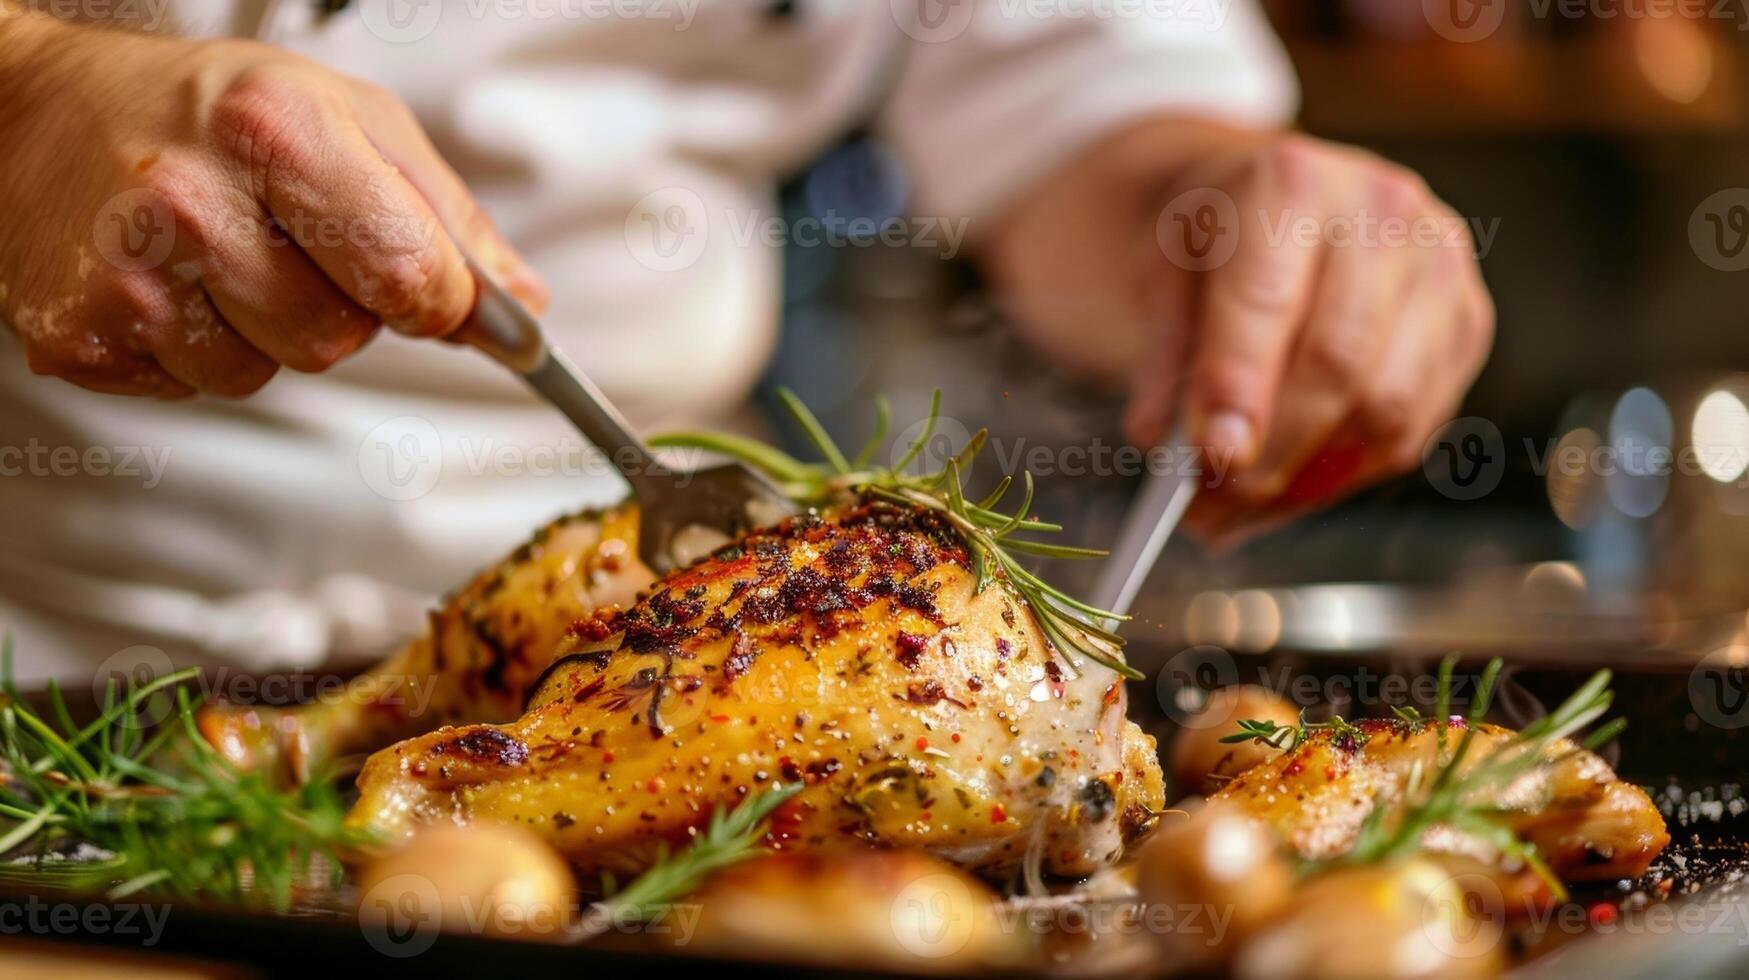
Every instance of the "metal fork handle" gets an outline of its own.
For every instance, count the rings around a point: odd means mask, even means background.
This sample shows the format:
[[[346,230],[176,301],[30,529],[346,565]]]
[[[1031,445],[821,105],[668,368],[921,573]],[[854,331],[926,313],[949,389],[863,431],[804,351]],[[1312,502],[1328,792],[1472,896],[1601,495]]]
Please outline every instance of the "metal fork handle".
[[[528,311],[470,258],[468,262],[479,288],[474,315],[451,339],[476,347],[521,376],[529,386],[563,412],[635,487],[646,478],[667,473],[603,393],[562,353],[550,347],[537,321]]]

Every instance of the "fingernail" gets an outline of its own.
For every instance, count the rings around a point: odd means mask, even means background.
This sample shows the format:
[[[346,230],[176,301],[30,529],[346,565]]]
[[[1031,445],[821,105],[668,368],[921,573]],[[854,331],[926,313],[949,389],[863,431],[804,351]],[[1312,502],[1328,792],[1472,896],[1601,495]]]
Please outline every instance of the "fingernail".
[[[1255,448],[1255,436],[1250,421],[1240,413],[1228,410],[1222,410],[1210,414],[1205,421],[1202,430],[1202,441],[1210,452],[1230,455],[1236,465],[1250,464]]]

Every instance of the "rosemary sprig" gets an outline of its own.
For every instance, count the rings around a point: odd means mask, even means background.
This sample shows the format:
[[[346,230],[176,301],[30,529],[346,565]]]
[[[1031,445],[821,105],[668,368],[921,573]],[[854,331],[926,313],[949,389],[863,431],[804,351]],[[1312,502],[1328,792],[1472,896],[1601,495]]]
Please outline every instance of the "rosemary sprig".
[[[1369,736],[1364,730],[1348,722],[1339,715],[1323,722],[1306,722],[1303,711],[1296,725],[1281,725],[1271,720],[1241,720],[1237,722],[1240,732],[1220,738],[1221,743],[1232,744],[1256,740],[1290,752],[1299,746],[1314,732],[1329,731],[1333,739],[1357,748],[1365,744]]]
[[[709,874],[768,852],[758,843],[764,834],[766,817],[804,788],[802,783],[779,784],[743,801],[730,812],[718,806],[705,830],[681,852],[670,854],[663,845],[656,863],[623,889],[617,891],[610,876],[603,881],[609,896],[591,906],[579,927],[576,939],[585,939],[604,931],[610,924],[646,920],[681,898],[695,892]]]
[[[1061,526],[1030,517],[1035,485],[1030,472],[1022,472],[1022,502],[1011,514],[998,510],[1016,480],[1005,476],[989,494],[973,501],[965,495],[962,474],[988,442],[988,430],[980,430],[936,472],[919,474],[908,471],[932,439],[940,416],[941,392],[936,390],[921,434],[891,468],[871,464],[885,440],[891,411],[885,398],[877,399],[877,425],[873,437],[854,457],[847,457],[808,408],[788,389],[778,390],[780,400],[825,461],[807,464],[758,441],[730,434],[690,432],[668,434],[651,440],[652,446],[703,449],[737,459],[769,475],[788,496],[805,506],[824,506],[858,493],[937,512],[957,531],[969,549],[979,591],[1000,580],[1031,607],[1042,631],[1074,672],[1078,666],[1068,653],[1076,653],[1134,680],[1145,676],[1125,663],[1115,624],[1129,619],[1081,601],[1048,584],[1021,564],[1018,557],[1099,558],[1105,551],[1059,545],[1020,534],[1061,532]]]
[[[315,779],[296,791],[276,791],[261,775],[240,773],[206,743],[194,725],[194,704],[186,685],[197,672],[190,668],[120,691],[110,682],[97,720],[76,727],[57,686],[48,685],[49,719],[32,710],[13,685],[11,639],[0,640],[0,844],[0,853],[14,859],[0,866],[0,876],[11,880],[108,889],[111,899],[140,892],[287,909],[297,885],[311,883],[318,870],[339,875],[339,854],[371,844],[370,834],[344,825],[345,805],[329,780]],[[148,726],[138,722],[147,703],[158,696],[174,696],[176,709],[164,722]],[[108,855],[94,862],[74,861],[60,854],[80,842]]]
[[[1561,761],[1566,756],[1548,754],[1556,742],[1574,736],[1608,712],[1613,699],[1609,670],[1599,670],[1554,710],[1510,736],[1472,764],[1466,766],[1478,727],[1487,712],[1504,661],[1494,657],[1478,678],[1476,694],[1462,720],[1463,734],[1448,751],[1452,678],[1457,658],[1448,656],[1439,668],[1434,717],[1425,720],[1414,708],[1392,708],[1398,724],[1415,733],[1430,721],[1438,739],[1434,772],[1429,776],[1417,768],[1411,772],[1401,806],[1376,801],[1348,852],[1334,859],[1306,864],[1308,873],[1332,865],[1383,863],[1415,853],[1428,831],[1441,825],[1485,840],[1508,858],[1520,861],[1546,882],[1558,900],[1566,900],[1566,889],[1529,842],[1522,840],[1501,818],[1506,815],[1497,807],[1498,792],[1528,774]],[[1269,721],[1240,720],[1240,732],[1221,741],[1232,742],[1260,739],[1291,750],[1306,738],[1306,727],[1278,726]],[[1616,718],[1592,732],[1579,743],[1584,750],[1595,750],[1616,738],[1625,727],[1625,719]]]

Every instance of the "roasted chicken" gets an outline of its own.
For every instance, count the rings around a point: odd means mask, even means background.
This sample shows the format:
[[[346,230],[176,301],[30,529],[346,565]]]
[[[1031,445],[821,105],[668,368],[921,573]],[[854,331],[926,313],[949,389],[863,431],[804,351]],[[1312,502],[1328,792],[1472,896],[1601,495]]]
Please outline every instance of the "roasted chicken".
[[[371,756],[360,775],[353,821],[398,836],[433,822],[515,821],[540,832],[592,881],[596,872],[632,873],[650,864],[660,845],[680,843],[715,810],[779,782],[804,782],[806,789],[777,812],[772,833],[778,845],[814,850],[852,843],[921,848],[974,868],[1016,866],[1031,849],[1052,872],[1081,875],[1115,858],[1150,826],[1164,799],[1154,741],[1125,719],[1125,690],[1116,673],[1092,663],[1073,663],[1044,639],[1029,608],[1000,583],[979,591],[963,541],[931,511],[867,502],[820,517],[799,517],[746,537],[658,583],[629,608],[604,609],[577,623],[533,691],[527,712],[514,722],[442,728]],[[546,616],[536,589],[523,616]]]
[[[1412,724],[1395,720],[1364,720],[1356,723],[1364,738],[1327,730],[1314,731],[1295,748],[1238,774],[1211,798],[1211,802],[1233,805],[1263,821],[1300,857],[1316,860],[1347,854],[1367,817],[1376,807],[1402,805],[1415,772],[1428,776],[1438,769],[1439,734],[1432,723]],[[1567,880],[1605,880],[1637,877],[1671,840],[1657,808],[1640,788],[1620,780],[1602,759],[1564,739],[1552,742],[1544,752],[1549,762],[1470,803],[1505,813],[1505,823],[1532,846],[1557,876]],[[1424,849],[1491,857],[1485,842],[1437,827],[1421,841]],[[1466,770],[1514,734],[1508,729],[1481,723],[1460,772]],[[1453,742],[1460,736],[1463,721],[1454,719],[1447,734]]]

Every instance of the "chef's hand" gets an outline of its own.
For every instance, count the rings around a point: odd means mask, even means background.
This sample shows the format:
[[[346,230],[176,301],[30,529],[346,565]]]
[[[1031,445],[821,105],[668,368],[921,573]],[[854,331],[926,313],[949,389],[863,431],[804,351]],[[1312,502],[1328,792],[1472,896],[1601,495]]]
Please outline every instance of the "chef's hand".
[[[0,142],[9,152],[0,187],[0,317],[17,331],[32,370],[103,392],[178,397],[197,392],[239,397],[259,389],[282,364],[303,372],[322,371],[364,345],[381,323],[416,337],[448,335],[471,314],[477,287],[463,259],[464,247],[523,299],[540,306],[545,296],[537,278],[500,236],[403,104],[391,94],[268,46],[236,41],[203,42],[102,32],[28,15],[0,17]]]
[[[1338,499],[1372,482],[1418,465],[1426,439],[1452,416],[1485,359],[1493,331],[1493,306],[1480,276],[1469,227],[1412,172],[1359,150],[1292,134],[1248,131],[1190,119],[1156,120],[1125,132],[1046,181],[1000,224],[987,246],[998,283],[1023,328],[1061,361],[1130,386],[1125,432],[1139,446],[1157,445],[1180,420],[1191,442],[1230,467],[1219,485],[1200,494],[1184,525],[1205,540],[1222,541]]]

